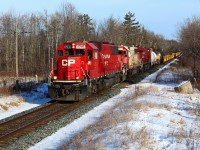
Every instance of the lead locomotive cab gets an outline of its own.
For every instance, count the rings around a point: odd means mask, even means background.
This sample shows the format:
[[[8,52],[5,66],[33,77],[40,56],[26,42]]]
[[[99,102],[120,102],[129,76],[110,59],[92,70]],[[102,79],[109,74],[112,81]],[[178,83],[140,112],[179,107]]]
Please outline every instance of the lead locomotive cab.
[[[123,54],[119,53],[118,47],[112,43],[106,42],[87,42],[83,41],[83,42],[77,41],[79,42],[64,42],[57,48],[56,53],[56,70],[52,65],[51,78],[51,84],[49,87],[49,94],[52,99],[69,101],[78,100],[82,99],[94,93],[96,93],[106,87],[109,87],[125,79],[126,75],[126,70],[127,62]]]
[[[87,88],[87,87],[90,83],[89,82],[91,72],[92,72],[92,76],[96,76],[93,74],[95,67],[98,67],[98,49],[93,43],[83,42],[65,42],[60,45],[56,50],[56,70],[52,65],[51,78],[51,83],[48,88],[49,88],[49,94],[52,99],[59,100],[71,101],[72,100],[78,100],[83,98],[88,95]]]

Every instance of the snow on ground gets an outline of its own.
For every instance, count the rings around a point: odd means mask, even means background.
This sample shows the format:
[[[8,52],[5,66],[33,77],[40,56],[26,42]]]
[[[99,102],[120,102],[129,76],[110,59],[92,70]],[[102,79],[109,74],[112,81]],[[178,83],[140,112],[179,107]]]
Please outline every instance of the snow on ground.
[[[4,119],[5,118],[13,115],[30,109],[38,106],[42,104],[46,103],[51,100],[50,98],[46,98],[47,90],[47,84],[45,83],[41,85],[29,92],[23,92],[23,93],[10,96],[6,97],[0,97],[0,119]]]
[[[200,91],[195,90],[194,94],[183,94],[175,93],[174,88],[178,83],[165,82],[159,83],[153,83],[159,72],[163,70],[167,70],[159,78],[163,80],[165,79],[170,80],[173,76],[171,71],[169,71],[170,68],[168,64],[166,67],[151,75],[146,78],[141,82],[121,90],[121,93],[110,99],[74,121],[70,124],[60,129],[55,133],[39,142],[35,146],[28,148],[31,150],[35,150],[60,149],[67,141],[71,144],[65,149],[76,149],[76,147],[69,141],[93,124],[97,124],[105,112],[109,113],[115,105],[125,105],[129,106],[131,113],[126,115],[130,115],[131,119],[117,124],[112,128],[92,133],[95,140],[94,144],[98,142],[103,149],[178,149],[200,149],[200,135],[199,131],[200,121],[198,114],[200,110],[199,106],[200,98]],[[18,106],[10,107],[7,111],[1,110],[1,118],[6,115],[11,113],[13,114],[18,112],[15,110],[21,111],[37,106],[49,100],[43,97],[46,90],[41,92],[42,87],[34,92],[39,93],[43,102],[36,101],[37,94],[33,97],[27,94],[21,96],[28,101],[22,102],[20,101]],[[15,95],[7,98],[0,98],[0,106],[7,101],[16,99]],[[85,139],[79,139],[78,143],[84,145],[84,143],[88,137],[83,138]],[[114,109],[123,112],[121,108]],[[131,95],[135,92],[138,96]],[[142,91],[138,95],[137,91]],[[125,101],[125,97],[130,99]],[[123,132],[125,128],[127,132]]]
[[[177,84],[152,83],[160,70],[159,71],[145,78],[142,82],[124,89],[122,89],[120,94],[110,99],[106,102],[97,107],[65,127],[62,128],[52,135],[44,139],[29,149],[34,150],[39,149],[43,150],[50,149],[60,149],[64,144],[69,141],[92,124],[98,122],[103,113],[108,112],[112,109],[113,106],[120,103],[126,105],[123,101],[123,97],[131,97],[132,91],[137,91],[138,88],[141,89],[149,88],[148,92],[143,95],[136,97],[135,103],[128,102],[134,105],[139,102],[142,105],[138,110],[135,106],[135,112],[133,109],[133,119],[124,123],[120,123],[114,127],[102,132],[96,132],[92,133],[94,139],[92,144],[99,142],[101,147],[104,149],[171,149],[185,149],[192,148],[196,149],[200,148],[200,141],[197,135],[200,135],[198,130],[196,130],[199,126],[197,121],[197,117],[195,113],[197,103],[199,103],[200,95],[198,91],[193,94],[179,94],[174,92],[174,88]],[[132,133],[127,132],[126,134],[132,135],[132,140],[128,139],[124,136],[122,128],[128,128]],[[77,148],[73,142],[65,149],[75,149]],[[88,137],[82,139],[79,137],[78,143],[84,144]],[[164,74],[165,78],[169,74],[168,79],[173,77],[171,73],[166,73]],[[163,69],[169,69],[169,65],[168,65]],[[124,138],[121,143],[119,141]],[[96,139],[102,139],[99,141]]]

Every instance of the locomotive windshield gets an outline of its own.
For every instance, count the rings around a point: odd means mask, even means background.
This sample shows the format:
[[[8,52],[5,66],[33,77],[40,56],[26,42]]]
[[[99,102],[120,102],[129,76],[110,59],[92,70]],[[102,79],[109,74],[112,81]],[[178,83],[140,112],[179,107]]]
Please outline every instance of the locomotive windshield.
[[[70,49],[67,49],[66,52],[66,56],[74,56],[74,50]]]
[[[82,49],[71,50],[73,49],[68,49],[65,51],[65,55],[68,56],[83,56],[85,53],[86,52]]]
[[[119,49],[118,54],[122,55],[127,56],[127,52],[125,51],[120,50]]]
[[[83,49],[76,49],[76,56],[83,56],[85,53]]]

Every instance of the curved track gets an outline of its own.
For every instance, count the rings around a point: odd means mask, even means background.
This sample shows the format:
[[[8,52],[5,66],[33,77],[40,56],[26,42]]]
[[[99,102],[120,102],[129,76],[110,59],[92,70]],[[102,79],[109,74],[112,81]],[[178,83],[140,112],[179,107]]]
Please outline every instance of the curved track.
[[[55,118],[57,113],[62,111],[69,107],[69,104],[67,104],[63,105],[56,102],[52,103],[51,103],[41,108],[25,114],[23,115],[8,121],[4,122],[0,124],[0,147],[3,145],[7,144],[13,140],[14,140],[26,133],[31,131],[40,126]]]
[[[62,103],[56,102],[52,103],[31,112],[15,118],[11,120],[4,122],[0,124],[0,148],[2,148],[9,144],[9,143],[26,134],[48,123],[49,122],[59,118],[69,113],[94,100],[96,96],[95,95],[78,102],[74,102],[70,103],[71,102],[66,103]]]

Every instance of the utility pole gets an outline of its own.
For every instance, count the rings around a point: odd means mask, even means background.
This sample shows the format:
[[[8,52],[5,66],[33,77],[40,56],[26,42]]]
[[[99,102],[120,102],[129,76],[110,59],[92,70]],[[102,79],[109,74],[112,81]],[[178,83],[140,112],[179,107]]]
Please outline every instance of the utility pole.
[[[0,27],[0,31],[2,34],[6,34],[10,33],[15,35],[15,56],[16,62],[15,60],[16,66],[15,65],[16,69],[15,67],[16,71],[15,69],[16,72],[16,84],[18,84],[19,80],[19,66],[18,51],[18,34],[21,33],[32,33],[30,32],[26,32],[22,31],[24,32],[19,32],[18,29],[18,18],[16,18],[15,26],[15,30],[13,31],[14,30],[10,30],[10,32],[4,32],[3,27]]]
[[[16,53],[16,80],[20,79],[19,78],[19,74],[18,65],[18,30],[17,32],[18,28],[18,19],[16,19],[16,23],[15,34],[15,39]]]
[[[16,80],[20,79],[19,78],[19,65],[18,50],[18,34],[21,33],[30,33],[32,32],[22,31],[24,32],[19,32],[18,29],[18,20],[16,17],[16,22],[14,34],[15,34],[15,52],[16,56],[15,54],[16,60]]]

